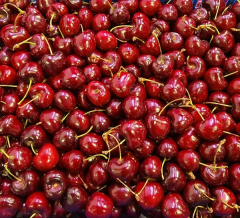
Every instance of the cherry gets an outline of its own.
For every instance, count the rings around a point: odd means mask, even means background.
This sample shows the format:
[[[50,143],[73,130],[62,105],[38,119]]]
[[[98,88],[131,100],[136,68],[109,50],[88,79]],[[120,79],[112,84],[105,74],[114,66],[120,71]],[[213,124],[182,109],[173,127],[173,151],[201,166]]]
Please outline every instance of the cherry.
[[[26,200],[26,208],[29,214],[41,215],[43,217],[47,217],[51,215],[51,208],[50,204],[45,196],[43,192],[37,191],[28,196]]]
[[[208,96],[208,88],[207,83],[202,80],[196,80],[192,82],[191,82],[188,87],[188,90],[192,99],[193,103],[202,103],[207,100]]]
[[[238,154],[238,150],[239,150],[238,146],[239,142],[240,142],[238,137],[234,135],[228,135],[225,137],[226,143],[225,141],[224,146],[226,153],[226,159],[230,162],[238,162],[240,160],[240,156]]]
[[[121,105],[122,104],[120,100],[116,99],[111,99],[107,105],[106,108],[106,114],[107,114],[109,118],[114,119],[118,119],[122,117],[123,113],[123,111]]]
[[[93,14],[92,14],[91,10],[90,10],[87,8],[81,8],[78,12],[78,17],[83,27],[83,29],[90,29],[92,25],[93,18]]]
[[[6,46],[12,50],[18,51],[23,50],[27,48],[27,44],[21,44],[21,45],[16,47],[15,45],[29,38],[30,36],[30,35],[27,29],[18,25],[14,26],[13,24],[10,24],[5,26],[1,29],[1,33],[0,33],[2,41],[3,41]],[[17,36],[17,37],[14,36],[18,35]]]
[[[22,145],[27,146],[33,146],[35,148],[39,148],[45,143],[46,139],[46,133],[43,128],[39,125],[34,125],[30,126],[25,129],[24,130],[21,135],[20,141]]]
[[[44,176],[44,193],[47,198],[51,200],[59,200],[64,196],[67,186],[67,184],[66,175],[62,172],[58,170],[54,170],[47,172]]]
[[[224,30],[219,34],[214,36],[212,42],[212,46],[215,46],[220,48],[225,53],[227,53],[232,50],[234,43],[234,37],[228,30]],[[226,39],[229,42],[227,43],[226,44]]]
[[[236,163],[232,165],[229,168],[229,184],[232,190],[235,191],[239,191],[239,171],[240,173],[239,168],[240,170],[239,165],[240,164]]]
[[[169,21],[169,22],[177,20],[178,16],[178,11],[176,7],[172,4],[164,4],[166,5],[161,5],[163,6],[159,8],[158,13],[158,19],[163,19],[161,20]]]
[[[81,171],[82,164],[83,160],[83,155],[81,151],[76,150],[72,150],[62,155],[61,160],[62,165],[63,163],[64,168],[65,168],[70,172],[77,172]]]
[[[44,33],[46,32],[47,24],[47,23],[45,19],[42,15],[41,13],[27,13],[25,21],[25,26],[29,33],[33,34]]]
[[[100,30],[102,31],[97,32],[97,34],[95,35],[97,47],[101,50],[105,52],[108,51],[109,51],[116,48],[117,46],[117,40],[115,36],[111,33],[105,30]]]
[[[222,111],[223,112],[219,112],[215,115],[219,116],[217,117],[222,120],[224,127],[224,131],[231,132],[233,132],[236,126],[236,124],[232,117],[231,116],[231,115],[226,112]]]
[[[83,68],[83,70],[82,74],[79,75],[82,76],[84,75],[86,78],[83,79],[87,80],[88,83],[92,81],[99,80],[100,80],[101,76],[101,70],[99,66],[95,64],[89,64],[89,65]]]
[[[156,147],[154,142],[151,140],[147,138],[146,138],[143,143],[142,146],[143,147],[137,148],[133,151],[136,157],[140,159],[144,159],[143,160],[150,156],[153,152],[155,148]]]
[[[199,146],[198,151],[200,156],[205,160],[209,162],[222,162],[226,155],[226,150],[224,146],[221,145],[224,143],[217,141],[210,142],[208,141],[203,141]]]
[[[5,162],[8,169],[15,171],[19,171],[19,172],[27,170],[30,166],[32,161],[32,155],[31,150],[26,147],[18,146],[20,147],[12,147],[8,149],[6,153],[7,155],[4,156],[4,162]]]
[[[130,92],[131,95],[138,97],[145,101],[147,97],[147,95],[144,84],[143,84],[139,82],[138,82],[134,84]]]
[[[18,96],[19,95],[13,94],[9,94],[5,95],[2,99],[2,102],[5,102],[0,104],[0,109],[1,113],[5,115],[10,114],[14,114],[16,111],[18,105],[17,105],[20,100]]]
[[[197,206],[202,205],[206,205],[210,203],[211,194],[209,189],[206,185],[205,183],[204,183],[200,180],[192,180],[187,183],[183,193],[183,196],[187,204],[194,207]]]
[[[21,197],[30,195],[36,191],[39,185],[40,181],[40,179],[37,173],[32,170],[28,170],[24,172],[17,178],[20,180],[15,179],[11,184],[11,191],[18,196],[22,196]]]
[[[92,126],[93,126],[93,131],[97,133],[102,133],[108,130],[110,126],[110,120],[108,116],[102,112],[93,112],[90,117],[90,121]]]
[[[166,163],[163,168],[163,180],[161,183],[162,186],[165,191],[172,192],[178,192],[182,190],[185,187],[186,183],[186,177],[184,173],[180,167],[177,164],[173,163]]]
[[[54,102],[56,106],[60,109],[65,112],[69,112],[73,111],[76,107],[77,102],[76,99],[75,95],[71,92],[67,90],[60,90],[56,92],[54,96]]]
[[[88,172],[89,176],[89,180],[95,185],[97,186],[101,186],[105,184],[109,179],[109,177],[107,171],[107,162],[102,160],[96,162],[91,165]]]
[[[125,64],[133,64],[137,59],[140,54],[138,48],[132,44],[128,43],[123,43],[123,44],[119,46],[118,51],[118,52],[120,55],[122,59]]]
[[[71,67],[71,66],[75,67],[79,67],[80,68],[85,66],[85,60],[82,58],[76,55],[72,54],[73,55],[68,55],[66,59],[66,61],[67,67]]]
[[[0,215],[3,217],[10,218],[16,215],[19,210],[20,210],[21,206],[21,200],[19,198],[12,194],[1,194],[0,197],[0,205],[1,203]]]
[[[12,85],[16,83],[17,81],[17,75],[16,71],[12,68],[6,65],[0,65],[1,76],[0,81],[1,85]]]
[[[111,158],[111,159],[108,164],[107,170],[110,176],[116,180],[120,179],[122,181],[129,181],[133,179],[136,175],[138,171],[138,169],[139,163],[135,162],[130,156],[125,156],[120,159],[121,158]]]
[[[198,153],[192,150],[182,150],[184,151],[179,151],[176,157],[177,162],[182,169],[188,172],[195,172],[197,171],[199,167],[200,157]]]
[[[208,98],[208,102],[210,106],[208,106],[212,109],[216,108],[217,113],[219,111],[227,111],[229,110],[230,98],[228,94],[224,92],[218,91],[217,92],[213,92]],[[219,104],[221,105],[218,105]]]
[[[213,189],[212,192],[213,197],[216,199],[212,204],[213,212],[214,215],[219,216],[226,216],[231,215],[235,213],[235,209],[232,205],[236,204],[236,198],[233,192],[227,188],[222,186],[221,186]],[[229,204],[230,206],[230,207],[228,206]]]
[[[23,130],[23,125],[17,117],[13,115],[6,115],[0,119],[0,135],[4,135],[5,136],[7,135],[18,138],[22,134]]]
[[[74,11],[79,10],[82,6],[82,1],[81,0],[79,1],[75,1],[61,0],[60,2],[67,6],[67,8],[68,8],[72,11]]]
[[[97,14],[98,13],[108,13],[108,12],[110,8],[111,3],[112,5],[112,1],[104,0],[91,0],[89,6],[89,8],[92,12]]]
[[[61,19],[59,23],[59,26],[62,32],[65,37],[72,37],[78,34],[80,30],[80,21],[78,17],[72,14],[65,14]]]
[[[33,157],[33,164],[36,169],[43,172],[46,172],[54,168],[57,164],[59,160],[59,154],[57,150],[53,144],[48,143],[44,145],[43,145],[38,152],[38,154]]]
[[[161,46],[163,51],[166,52],[171,51],[178,50],[182,47],[183,43],[183,39],[181,35],[175,32],[165,32],[167,33],[163,33],[160,39]]]
[[[145,78],[150,78],[148,77],[152,76],[152,66],[153,62],[157,59],[152,55],[143,54],[138,57],[136,61],[136,65],[140,68],[142,75]]]
[[[152,182],[150,181],[146,184],[145,182],[141,182],[137,183],[135,190],[136,193],[138,193],[139,200],[138,202],[141,207],[146,210],[151,210],[157,207],[162,201],[164,196],[164,192],[160,184],[156,182]]]
[[[223,185],[228,181],[229,175],[229,170],[226,168],[225,163],[221,162],[214,164],[207,164],[207,166],[201,166],[200,169],[200,175],[204,182],[205,181],[208,185],[213,186],[218,186]],[[217,167],[219,168],[216,168]]]
[[[152,21],[150,27],[150,31],[152,35],[156,35],[155,34],[159,37],[161,34],[162,36],[162,33],[168,32],[170,31],[170,27],[168,23],[164,20],[158,19],[159,20]]]
[[[77,186],[72,186],[68,188],[66,192],[66,196],[63,201],[63,205],[64,209],[71,213],[74,212],[80,212],[85,206],[88,201],[88,195],[86,191],[81,187]]]
[[[226,11],[223,13],[218,15],[218,16],[214,21],[217,27],[220,31],[222,30],[226,30],[231,31],[231,29],[235,27],[237,23],[236,17],[234,13],[230,11]]]
[[[89,155],[94,155],[102,153],[103,149],[104,151],[105,146],[104,142],[101,136],[94,133],[87,133],[86,135],[82,136],[80,140],[79,141],[79,145],[80,149],[84,154]]]
[[[55,202],[52,209],[52,218],[54,218],[63,217],[67,215],[67,211],[64,209],[62,204],[60,203],[62,202],[56,201]]]
[[[174,26],[173,30],[179,34],[185,39],[186,39],[194,34],[194,28],[196,28],[196,24],[194,20],[191,18],[185,15],[183,17],[179,17],[176,21],[174,25]]]
[[[206,20],[209,20],[209,15],[207,9],[206,9],[202,7],[198,8],[197,8],[192,11],[189,15],[189,17],[191,17],[196,23],[198,26],[202,21]]]
[[[130,19],[130,14],[128,8],[123,4],[117,2],[115,3],[111,6],[111,7],[109,11],[109,17],[112,23],[114,23],[116,25],[122,25],[127,23]]]
[[[25,51],[17,51],[19,52],[15,52],[11,57],[11,64],[15,70],[20,70],[22,67],[23,66],[27,63],[31,61],[31,56],[29,52]]]
[[[211,67],[220,67],[224,64],[225,58],[224,52],[219,48],[215,47],[214,47],[210,49],[209,49],[205,56],[205,60],[206,64],[210,66]]]
[[[133,201],[126,206],[124,208],[124,212],[127,216],[136,218],[140,216],[142,211],[141,207],[139,207],[139,205],[137,201],[135,200]]]
[[[8,23],[9,25],[11,21],[11,17],[12,13],[11,10],[7,10],[4,6],[1,5],[0,10],[1,16],[2,14],[0,21],[0,26],[1,28],[7,25]]]
[[[0,48],[0,65],[12,65],[11,62],[11,57],[13,54],[13,52],[6,46],[4,46],[4,48],[3,46],[1,50]],[[14,66],[13,67],[15,70]]]
[[[203,57],[207,52],[210,48],[210,46],[208,42],[204,40],[201,40],[199,37],[195,36],[189,36],[185,42],[184,46],[186,50],[186,53],[190,56],[192,56]],[[202,7],[200,10],[203,9]]]
[[[82,89],[79,90],[77,94],[77,99],[79,106],[85,110],[91,110],[93,106],[93,105],[90,101],[87,96],[87,86],[83,86]]]
[[[100,215],[103,217],[108,217],[111,215],[113,207],[113,203],[111,199],[106,195],[100,192],[95,192],[97,193],[93,193],[89,199],[88,203],[86,204],[85,211],[87,217],[90,218],[94,218],[99,216]]]
[[[139,4],[137,0],[119,0],[118,2],[122,4],[128,8],[130,14],[132,15],[138,10],[138,6]]]
[[[149,98],[145,100],[145,104],[147,109],[147,113],[150,114],[157,114],[161,111],[164,106],[164,104],[160,101],[156,99]],[[165,115],[165,113],[161,113],[164,115]]]
[[[221,14],[225,8],[225,2],[222,0],[217,1],[213,0],[207,0],[203,2],[202,6],[208,10],[209,12],[210,10],[211,16],[215,17],[214,16],[216,17],[216,15]]]
[[[177,8],[179,15],[183,15],[187,14],[187,15],[191,13],[193,9],[193,2],[190,0],[185,1],[181,0],[173,0],[172,4]]]
[[[109,102],[111,95],[109,89],[102,83],[98,81],[91,81],[87,86],[87,96],[92,103],[97,106],[102,106]]]
[[[96,14],[93,19],[92,24],[93,30],[96,32],[110,28],[111,25],[109,16],[99,13],[101,14]]]
[[[1,185],[0,190],[1,194],[13,194],[11,190],[12,179],[11,181],[9,178],[6,178],[1,181]]]
[[[41,12],[41,13],[45,14],[46,13],[48,8],[57,1],[53,0],[39,0],[37,3],[37,7]]]
[[[175,70],[174,70],[171,76],[172,78],[176,78],[180,80],[186,88],[188,84],[188,81],[186,73],[182,70],[177,69]]]
[[[167,159],[171,158],[176,156],[178,152],[178,148],[176,142],[171,138],[166,138],[162,140],[159,144],[156,149],[156,154],[161,157],[163,157]]]
[[[238,94],[236,94],[232,96],[231,99],[230,98],[233,108],[232,106],[231,114],[233,118],[235,121],[239,121],[240,119],[240,115],[239,117],[240,113],[240,109],[239,105],[240,106],[239,102],[240,98],[240,95]]]
[[[71,54],[73,49],[72,48],[72,38],[67,37],[66,39],[65,37],[63,38],[59,36],[56,36],[53,41],[53,46],[55,50],[58,50],[64,53],[65,56],[66,54],[66,56]]]
[[[168,194],[163,198],[161,206],[161,210],[164,217],[167,218],[173,217],[178,218],[187,218],[190,216],[190,212],[187,205],[180,194],[176,193],[170,193],[172,194]]]

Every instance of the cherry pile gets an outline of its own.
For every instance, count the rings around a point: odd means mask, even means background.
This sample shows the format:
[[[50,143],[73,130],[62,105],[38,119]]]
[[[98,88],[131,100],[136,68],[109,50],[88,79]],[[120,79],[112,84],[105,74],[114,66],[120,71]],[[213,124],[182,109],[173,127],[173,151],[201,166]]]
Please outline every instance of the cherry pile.
[[[199,8],[194,9],[192,0],[174,0],[163,5],[157,0],[120,0],[116,3],[106,0],[92,0],[88,3],[80,1],[62,0],[38,0],[34,2],[27,0],[0,0],[0,172],[0,218],[68,218],[76,216],[90,218],[117,218],[123,216],[136,218],[143,214],[149,218],[231,218],[240,217],[240,55],[240,1],[226,7],[224,0],[205,0]]]

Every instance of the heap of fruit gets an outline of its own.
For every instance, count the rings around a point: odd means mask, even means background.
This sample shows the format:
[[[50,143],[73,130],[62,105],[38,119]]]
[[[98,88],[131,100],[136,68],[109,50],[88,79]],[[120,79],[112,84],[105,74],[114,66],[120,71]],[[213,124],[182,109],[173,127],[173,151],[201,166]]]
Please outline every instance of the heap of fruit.
[[[205,0],[199,8],[193,9],[192,0],[174,0],[163,5],[157,0],[120,0],[116,3],[106,0],[92,0],[88,3],[80,1],[62,0],[38,0],[34,3],[29,0],[0,0],[0,173],[0,218],[58,218],[75,216],[90,218],[118,218],[123,214],[131,218],[137,218],[142,214],[150,218],[186,218],[193,217],[212,218],[216,217],[231,218],[240,217],[240,42],[240,2],[226,7],[224,0]]]

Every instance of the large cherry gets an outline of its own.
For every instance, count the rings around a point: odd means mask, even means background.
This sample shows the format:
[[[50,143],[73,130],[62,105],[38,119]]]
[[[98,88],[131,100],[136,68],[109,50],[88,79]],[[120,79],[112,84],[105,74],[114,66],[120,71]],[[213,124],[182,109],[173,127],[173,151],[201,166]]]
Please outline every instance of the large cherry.
[[[22,204],[20,199],[14,195],[12,194],[1,194],[0,197],[0,206],[1,204],[0,212],[0,216],[3,217],[10,218],[15,216],[20,209]]]

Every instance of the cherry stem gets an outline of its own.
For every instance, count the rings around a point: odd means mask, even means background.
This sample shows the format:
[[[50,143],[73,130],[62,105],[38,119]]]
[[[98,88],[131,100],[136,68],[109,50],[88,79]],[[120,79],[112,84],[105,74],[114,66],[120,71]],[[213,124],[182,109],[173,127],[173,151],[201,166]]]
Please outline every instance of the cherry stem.
[[[16,30],[17,22],[19,18],[22,14],[21,11],[16,17],[14,21],[14,32],[16,32]]]
[[[172,0],[170,0],[165,4],[169,4]]]
[[[84,188],[87,189],[88,189],[88,187],[86,183],[85,183],[80,175],[78,175],[79,178],[83,184]]]
[[[89,5],[89,3],[84,1],[83,0],[82,4],[87,5]]]
[[[216,20],[218,15],[221,2],[221,0],[218,1],[217,9],[214,20]]]
[[[70,112],[68,113],[61,119],[61,123],[63,123],[65,119],[69,116]]]
[[[227,10],[228,10],[231,5],[230,5],[226,7],[222,13],[223,16],[224,14]]]
[[[162,163],[161,168],[161,174],[162,180],[166,179],[164,177],[163,170],[165,162],[169,160],[170,159],[168,159],[165,157]]]
[[[110,60],[102,58],[93,54],[92,56],[94,59],[98,59],[97,58],[103,61],[105,61],[109,63],[110,63]]]
[[[112,10],[114,10],[113,6],[112,5],[108,0],[107,2]]]
[[[145,43],[145,41],[135,36],[131,39],[134,41],[138,40],[139,41],[143,43],[144,45]]]
[[[129,25],[121,25],[113,27],[110,31],[111,32],[115,29],[123,27],[130,27],[131,28],[135,26]]]
[[[224,139],[220,141],[219,144],[219,145],[214,156],[214,163],[213,161],[215,167],[216,165],[217,155],[220,151],[221,146],[226,142],[226,139]],[[214,170],[215,170],[215,169],[214,168]]]
[[[94,155],[83,160],[85,161],[89,161],[88,160],[92,161],[96,158],[94,157],[100,156],[105,157],[103,158],[108,159],[108,157],[102,154],[98,154]]]
[[[214,201],[216,200],[212,198],[207,195],[204,190],[200,189],[198,185],[199,184],[195,184],[194,186],[196,190],[200,191],[202,194],[210,200],[213,201]]]
[[[123,182],[118,178],[116,179],[124,186],[135,196],[136,196],[136,194],[133,190],[132,192],[132,189],[130,188]]]
[[[30,218],[33,218],[36,214],[37,216],[37,213],[33,213],[35,214],[32,214]]]
[[[31,143],[31,148],[34,154],[37,155],[39,154],[35,151],[35,150],[33,146],[33,143]]]
[[[124,43],[128,42],[123,40],[122,40],[116,37],[115,38],[119,41]]]
[[[28,41],[32,39],[32,37],[29,38],[19,43],[14,45],[13,47],[13,51],[15,48],[19,48],[20,46],[21,45],[27,43],[36,45],[36,43],[30,42]]]
[[[227,77],[235,74],[239,72],[240,71],[237,71],[224,75],[224,77]]]
[[[110,71],[111,77],[113,77],[113,73],[111,69],[111,68],[106,65],[104,65],[103,68]]]
[[[0,152],[4,154],[8,160],[9,158],[10,160],[10,156],[2,149],[0,149]]]
[[[80,24],[81,30],[83,33],[84,31],[84,29],[82,24]]]
[[[187,173],[193,181],[194,180],[196,179],[196,178],[193,172],[187,172]]]
[[[11,173],[7,166],[7,162],[4,166],[5,169],[9,175],[10,175],[17,180],[21,182],[22,180],[17,177],[13,174]]]
[[[211,113],[215,113],[213,112],[218,108],[216,107],[215,106],[211,112]]]
[[[237,0],[238,3],[240,3],[240,0]]]
[[[123,72],[127,72],[127,70],[122,66],[120,66],[118,73]]]
[[[31,78],[29,82],[28,88],[24,96],[21,101],[18,102],[18,105],[20,105],[26,98],[30,90],[33,80]]]
[[[25,104],[21,106],[19,106],[19,108],[23,108],[24,107],[35,100],[41,96],[38,95],[32,99]]]
[[[214,35],[212,35],[210,40],[209,43],[210,45],[214,37]]]
[[[1,102],[2,104],[6,104],[6,102],[2,101]]]
[[[186,22],[186,16],[188,15],[184,15],[182,18],[182,20],[186,25],[195,30],[199,30],[199,29],[191,25]]]
[[[16,85],[0,85],[0,87],[9,87],[16,88],[18,86]]]
[[[27,118],[24,125],[24,129],[25,129],[28,123],[28,119]]]
[[[203,104],[210,104],[222,106],[228,107],[232,107],[232,105],[228,105],[220,103],[214,102],[206,102]]]
[[[225,131],[223,131],[223,133],[236,136],[236,137],[240,137],[239,135],[229,132]]]
[[[200,208],[205,208],[202,206],[198,206],[196,207],[195,207],[192,217],[193,218],[195,217],[195,214],[198,215],[196,214],[197,212],[199,207]],[[196,217],[197,218],[197,216]]]
[[[50,19],[50,29],[49,27],[50,31],[53,31],[53,27],[52,23],[53,19],[56,15],[56,13],[53,13]]]
[[[139,77],[138,80],[140,83],[144,84],[145,81],[151,82],[156,84],[160,86],[164,86],[164,84],[153,80],[148,79],[141,77]]]
[[[232,204],[233,206],[230,205],[221,198],[221,200],[226,206],[230,208],[235,209],[238,211],[239,207],[238,205],[234,204]]]
[[[76,136],[76,140],[77,139],[84,136],[90,132],[91,132],[91,131],[93,128],[93,126],[91,126],[88,131],[83,134],[82,134],[78,136]]]
[[[40,122],[36,123],[36,125],[41,125],[42,123],[43,122]]]
[[[157,34],[153,32],[152,34],[156,39],[158,43],[160,51],[161,63],[163,63],[163,57],[161,45],[157,35],[155,35]]]
[[[41,35],[43,36],[45,41],[46,41],[47,44],[51,55],[53,55],[53,53],[50,45],[49,42],[44,34],[42,33]]]
[[[240,31],[240,29],[232,28],[231,29],[232,31],[236,31],[236,32]],[[240,2],[239,1],[239,3],[240,3]]]
[[[219,169],[228,168],[228,166],[218,166],[220,167],[208,165],[200,162],[199,165],[205,166],[210,168]]]
[[[189,100],[189,98],[178,98],[180,99],[176,99],[172,101],[165,105],[159,113],[158,116],[160,116],[163,111],[170,105],[175,102],[183,100]]]
[[[220,33],[216,26],[208,24],[209,25],[202,25],[198,26],[199,30],[201,28],[206,28],[212,30],[214,30],[209,27],[213,27],[216,31],[219,36]]]
[[[190,56],[188,56],[186,60],[187,66],[191,68],[192,70],[194,67],[195,66],[191,66],[189,63],[189,60]]]
[[[85,115],[95,112],[98,112],[105,111],[105,109],[98,109],[90,111],[89,111],[84,114]]]
[[[6,3],[5,2],[4,7],[7,11],[10,11],[10,9],[6,6],[10,5],[14,7],[22,14],[26,14],[26,12],[22,10],[18,7],[15,5],[11,3]]]
[[[6,136],[7,142],[9,149],[11,146],[10,141],[8,136]]]
[[[135,197],[138,202],[140,200],[139,197],[139,196],[145,188],[147,184],[150,179],[148,178],[142,188],[138,193],[136,193]]]
[[[58,29],[62,38],[64,39],[65,38],[59,26],[57,26]]]

